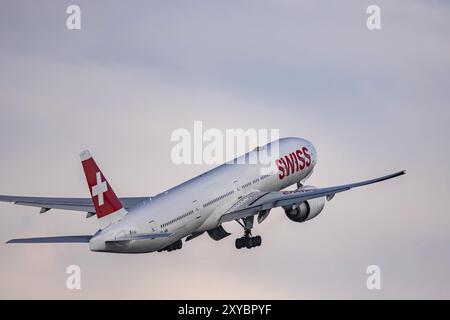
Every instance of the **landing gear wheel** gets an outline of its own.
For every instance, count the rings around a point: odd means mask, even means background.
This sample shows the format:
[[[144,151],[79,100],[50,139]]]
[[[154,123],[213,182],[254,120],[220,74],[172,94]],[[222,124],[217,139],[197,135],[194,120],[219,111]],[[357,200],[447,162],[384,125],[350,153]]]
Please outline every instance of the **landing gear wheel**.
[[[235,243],[236,249],[241,249],[243,247],[242,238],[237,238],[239,239],[236,239]]]
[[[253,248],[254,247],[254,243],[253,238],[250,237],[245,239],[246,241],[245,240],[246,244],[246,248],[249,249]]]
[[[158,252],[162,252],[165,251],[169,252],[181,249],[183,244],[181,240],[178,240],[178,241],[162,249],[158,250]]]
[[[253,238],[255,243],[255,246],[261,246],[262,242],[262,240],[261,236],[257,236]]]
[[[244,229],[244,236],[235,240],[235,245],[236,249],[240,249],[246,247],[244,248],[250,249],[254,247],[261,246],[262,240],[260,236],[258,236],[252,237],[251,230],[253,224],[252,219],[250,224],[247,224],[245,220],[243,218],[244,224],[242,223],[238,220],[236,220]]]
[[[235,243],[236,249],[240,249],[246,247],[244,248],[250,249],[259,246],[261,246],[262,240],[260,236],[253,237],[247,236],[249,237],[245,236],[235,240]]]

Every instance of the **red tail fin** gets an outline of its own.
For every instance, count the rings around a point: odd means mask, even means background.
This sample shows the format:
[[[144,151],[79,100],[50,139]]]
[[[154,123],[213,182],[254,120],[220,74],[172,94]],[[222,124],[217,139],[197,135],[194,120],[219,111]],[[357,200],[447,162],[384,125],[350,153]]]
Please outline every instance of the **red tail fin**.
[[[102,228],[104,228],[113,222],[124,216],[126,212],[121,203],[99,168],[88,150],[81,152],[80,156],[90,192],[95,209],[97,217],[99,220]]]

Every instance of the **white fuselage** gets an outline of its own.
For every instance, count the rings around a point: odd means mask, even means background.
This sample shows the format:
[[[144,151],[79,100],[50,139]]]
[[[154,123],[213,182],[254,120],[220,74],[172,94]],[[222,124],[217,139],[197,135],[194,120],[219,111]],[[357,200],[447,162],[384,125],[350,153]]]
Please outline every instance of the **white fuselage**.
[[[317,161],[317,154],[315,148],[309,141],[299,138],[284,138],[254,150],[234,160],[224,164],[151,198],[149,201],[131,209],[121,220],[98,232],[90,241],[90,250],[95,251],[132,253],[140,253],[157,251],[191,234],[210,230],[219,227],[219,218],[243,196],[253,191],[278,191],[309,177]],[[111,241],[120,236],[132,234],[164,233],[165,231],[173,235],[169,237],[129,241],[121,244],[106,244],[105,241]],[[308,158],[301,164],[299,157],[288,156],[303,148],[307,148]],[[268,162],[260,163],[248,163],[247,159],[256,159],[259,153],[263,153],[269,156]],[[296,161],[288,164],[289,159]],[[274,146],[278,144],[278,152]]]

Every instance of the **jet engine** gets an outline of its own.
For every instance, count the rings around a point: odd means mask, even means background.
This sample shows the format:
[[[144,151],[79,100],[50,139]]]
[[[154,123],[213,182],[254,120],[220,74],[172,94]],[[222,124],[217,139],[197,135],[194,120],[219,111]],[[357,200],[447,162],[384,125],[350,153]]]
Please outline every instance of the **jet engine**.
[[[311,219],[315,217],[321,213],[324,208],[325,204],[325,197],[320,197],[322,198],[317,198],[308,200],[300,203],[285,207],[283,207],[288,218],[295,222],[303,222]],[[308,190],[302,190],[300,189],[293,192],[306,192],[312,189],[311,187],[308,187]]]

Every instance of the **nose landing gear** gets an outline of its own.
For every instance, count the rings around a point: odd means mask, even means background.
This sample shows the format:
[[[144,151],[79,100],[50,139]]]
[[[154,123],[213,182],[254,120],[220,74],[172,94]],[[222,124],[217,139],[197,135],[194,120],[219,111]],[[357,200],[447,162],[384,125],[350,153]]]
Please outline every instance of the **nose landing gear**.
[[[260,246],[262,244],[262,240],[261,236],[257,236],[253,237],[251,233],[251,230],[253,226],[253,216],[242,219],[244,220],[243,221],[243,225],[239,220],[235,220],[244,228],[244,236],[240,238],[236,239],[235,243],[236,249],[240,249],[246,247],[244,248],[250,249],[254,247]]]

